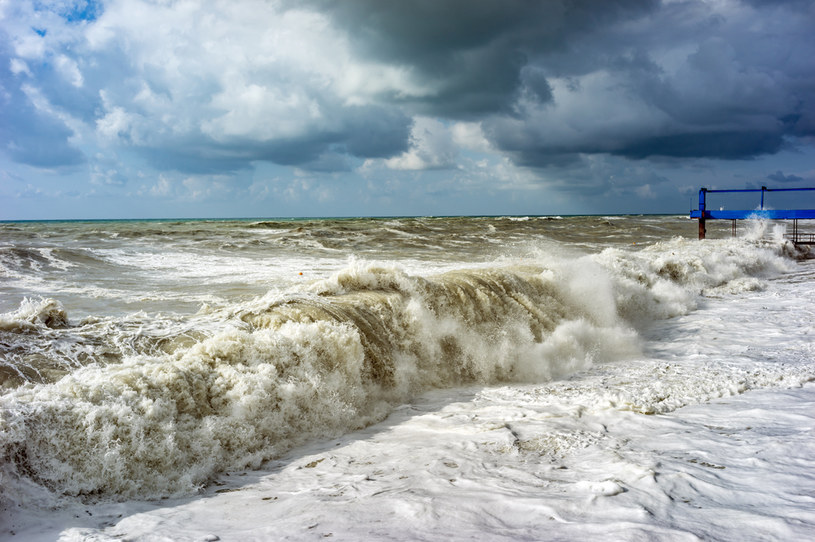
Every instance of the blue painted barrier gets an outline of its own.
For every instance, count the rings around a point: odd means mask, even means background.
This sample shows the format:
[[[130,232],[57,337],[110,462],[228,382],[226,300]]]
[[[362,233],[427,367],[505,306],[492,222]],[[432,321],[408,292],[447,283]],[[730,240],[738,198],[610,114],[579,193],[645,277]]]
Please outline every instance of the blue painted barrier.
[[[815,219],[815,209],[764,209],[764,193],[772,192],[815,191],[815,188],[779,188],[774,189],[763,187],[756,189],[710,190],[703,187],[699,192],[699,209],[690,211],[690,218],[699,220],[699,239],[705,239],[705,220],[726,219],[734,220],[749,219],[790,219],[794,220],[803,219]],[[746,193],[749,192],[761,192],[759,208],[738,210],[707,210],[706,205],[706,196],[710,193]],[[794,228],[797,234],[797,223]],[[793,242],[798,241],[793,238]]]

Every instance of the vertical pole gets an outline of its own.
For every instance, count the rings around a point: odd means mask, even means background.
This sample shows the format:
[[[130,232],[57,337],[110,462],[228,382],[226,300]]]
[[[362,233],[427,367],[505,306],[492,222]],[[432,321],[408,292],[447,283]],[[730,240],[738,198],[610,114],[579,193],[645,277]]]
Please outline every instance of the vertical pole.
[[[765,186],[762,186],[761,189],[761,200],[760,209],[763,210],[764,210],[764,194],[767,189]]]
[[[706,188],[702,187],[699,192],[699,210],[700,214],[698,226],[699,227],[698,234],[700,240],[705,239],[706,230],[705,225],[705,208]]]

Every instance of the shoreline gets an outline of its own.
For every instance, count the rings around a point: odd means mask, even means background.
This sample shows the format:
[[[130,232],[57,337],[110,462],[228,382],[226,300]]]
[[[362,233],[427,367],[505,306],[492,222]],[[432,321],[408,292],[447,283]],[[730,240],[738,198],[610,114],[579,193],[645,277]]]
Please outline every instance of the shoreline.
[[[472,399],[480,397],[474,389],[457,390],[452,402],[439,391],[424,395],[418,402],[399,408],[383,422],[350,434],[299,448],[261,470],[232,473],[213,483],[197,496],[153,502],[136,501],[91,505],[76,504],[59,511],[2,510],[3,540],[182,540],[315,539],[327,537],[338,540],[369,538],[396,540],[468,540],[481,534],[496,540],[536,539],[543,530],[552,537],[594,536],[609,532],[622,539],[652,536],[680,539],[690,536],[723,540],[759,540],[775,536],[804,536],[815,523],[815,516],[801,499],[815,472],[815,444],[809,435],[815,426],[815,382],[796,388],[754,390],[656,416],[609,410],[587,413],[585,425],[605,424],[609,438],[625,445],[612,452],[627,458],[616,472],[574,472],[575,465],[595,458],[602,465],[610,451],[597,443],[589,444],[553,463],[545,464],[517,453],[505,454],[487,468],[494,476],[481,476],[478,465],[467,461],[468,451],[489,441],[498,446],[508,434],[488,427],[486,420],[463,426],[449,420],[471,414]],[[513,433],[524,433],[547,421],[543,414],[521,422],[520,409],[504,404],[502,416],[511,420]],[[740,494],[726,488],[758,479],[772,482]],[[785,464],[810,473],[809,479],[784,471]],[[413,440],[417,431],[427,432],[433,428],[433,438]],[[495,513],[516,509],[515,513],[496,522]],[[510,475],[515,488],[500,487]],[[476,413],[485,414],[490,410],[481,404]],[[418,463],[404,462],[407,457],[421,458]],[[771,449],[772,458],[760,456]]]

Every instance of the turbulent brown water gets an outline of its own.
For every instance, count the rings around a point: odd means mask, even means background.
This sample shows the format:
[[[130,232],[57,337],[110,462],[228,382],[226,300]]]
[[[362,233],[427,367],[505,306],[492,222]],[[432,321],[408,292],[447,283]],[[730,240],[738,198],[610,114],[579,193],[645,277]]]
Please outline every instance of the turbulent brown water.
[[[688,313],[700,301],[760,288],[763,281],[793,269],[802,255],[769,228],[738,239],[729,239],[729,225],[711,224],[707,242],[696,241],[696,223],[682,217],[537,217],[0,223],[0,484],[18,498],[35,493],[117,499],[157,497],[189,493],[227,469],[256,466],[307,440],[339,434],[381,420],[393,407],[430,388],[506,382],[539,382],[565,376],[595,364],[636,358],[649,322]]]

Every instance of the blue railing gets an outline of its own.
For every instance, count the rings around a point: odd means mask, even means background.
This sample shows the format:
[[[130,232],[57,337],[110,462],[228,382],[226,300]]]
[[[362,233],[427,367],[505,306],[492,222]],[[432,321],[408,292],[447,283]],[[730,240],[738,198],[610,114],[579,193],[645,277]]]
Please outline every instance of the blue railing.
[[[765,209],[764,202],[766,192],[774,192],[815,191],[815,188],[781,188],[771,189],[764,186],[758,189],[710,190],[702,187],[699,192],[699,209],[690,211],[690,218],[699,219],[699,239],[705,239],[705,220],[727,219],[734,220],[759,218],[768,219],[791,219],[795,220],[802,219],[815,219],[815,209]],[[737,209],[733,210],[717,209],[709,210],[706,206],[706,196],[710,193],[748,193],[751,192],[760,192],[761,196],[758,208],[750,209]]]

